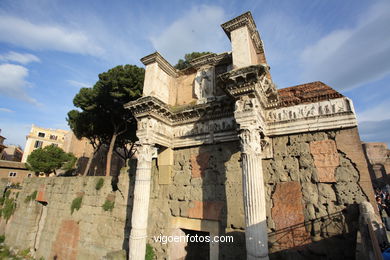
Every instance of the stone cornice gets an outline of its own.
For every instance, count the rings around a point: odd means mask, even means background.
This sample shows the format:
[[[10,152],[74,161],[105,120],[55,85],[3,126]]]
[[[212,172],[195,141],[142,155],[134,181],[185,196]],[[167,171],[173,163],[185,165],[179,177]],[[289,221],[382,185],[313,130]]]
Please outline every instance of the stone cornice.
[[[178,78],[178,74],[175,68],[167,61],[157,52],[156,52],[142,58],[140,61],[146,66],[152,63],[153,63],[157,62],[160,68],[169,75],[176,78],[177,76]]]
[[[191,106],[187,106],[183,108],[179,108],[171,107],[156,98],[151,96],[143,97],[135,101],[129,102],[123,106],[131,111],[137,119],[144,117],[151,116],[164,122],[169,125],[173,126],[192,122],[216,119],[233,115],[234,106],[232,100],[228,99],[224,99],[219,101]]]
[[[195,59],[190,62],[191,66],[197,69],[203,66],[209,65],[210,66],[215,66],[221,64],[228,64],[232,62],[232,58],[231,53],[224,52],[226,53],[217,54],[213,54],[215,53],[205,55]]]
[[[247,26],[248,29],[252,40],[256,49],[257,54],[258,53],[264,53],[264,48],[252,16],[250,12],[247,12],[243,14],[221,25],[221,26],[229,38],[230,39],[231,38],[230,33],[235,30],[241,27],[246,26]]]
[[[220,75],[218,78],[218,83],[221,88],[230,95],[237,99],[242,96],[250,94],[256,95],[264,109],[276,107],[279,101],[277,90],[271,80],[266,77],[267,72],[268,68],[266,65],[253,65],[246,67],[230,71]]]

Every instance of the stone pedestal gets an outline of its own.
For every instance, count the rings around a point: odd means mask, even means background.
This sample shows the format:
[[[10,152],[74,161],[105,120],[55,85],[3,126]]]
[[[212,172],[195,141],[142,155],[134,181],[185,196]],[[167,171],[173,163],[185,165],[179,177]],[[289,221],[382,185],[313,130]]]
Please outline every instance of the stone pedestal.
[[[247,259],[268,259],[268,243],[267,232],[265,198],[263,175],[261,156],[261,144],[260,131],[253,128],[241,129],[239,134],[241,143],[242,157],[243,184],[245,219],[246,228],[245,232],[246,240]]]
[[[138,148],[138,152],[136,176],[134,192],[134,196],[132,216],[131,222],[132,226],[131,231],[129,245],[129,260],[141,260],[145,259],[146,243],[147,235],[148,212],[150,195],[151,173],[152,160],[153,156],[156,152],[156,148],[149,144],[144,144]]]

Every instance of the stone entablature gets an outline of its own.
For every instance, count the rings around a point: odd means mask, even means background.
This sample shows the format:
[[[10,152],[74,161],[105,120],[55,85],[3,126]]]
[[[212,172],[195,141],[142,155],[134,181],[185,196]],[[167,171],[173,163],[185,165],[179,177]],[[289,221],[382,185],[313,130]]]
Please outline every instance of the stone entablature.
[[[232,61],[232,57],[231,53],[225,52],[226,53],[217,54],[213,53],[202,56],[191,61],[190,62],[190,63],[193,68],[198,69],[204,66],[215,66],[223,64],[230,65]]]
[[[268,259],[268,231],[273,230],[267,201],[270,196],[270,191],[266,184],[271,172],[269,167],[262,168],[266,160],[270,160],[274,164],[278,164],[282,161],[280,140],[284,140],[295,134],[310,137],[312,132],[319,132],[332,140],[312,140],[300,143],[301,147],[290,146],[292,154],[304,148],[311,151],[310,159],[315,167],[315,171],[306,172],[302,165],[309,163],[308,155],[302,155],[298,165],[298,158],[289,157],[278,175],[284,176],[290,168],[295,168],[290,173],[292,183],[285,185],[278,184],[278,191],[290,190],[294,191],[292,199],[302,200],[301,184],[297,182],[297,170],[304,174],[316,174],[300,181],[309,183],[314,182],[328,185],[340,182],[338,169],[345,163],[338,152],[344,141],[338,140],[341,136],[357,125],[354,109],[350,100],[321,82],[314,82],[286,89],[278,90],[272,80],[269,67],[264,56],[264,48],[250,13],[248,12],[222,25],[231,40],[232,52],[219,54],[209,54],[191,61],[192,67],[178,72],[157,52],[142,59],[146,69],[143,97],[124,106],[134,114],[138,124],[137,134],[141,151],[147,146],[153,146],[163,153],[168,150],[173,158],[180,150],[199,147],[226,145],[233,143],[239,144],[240,152],[240,167],[242,178],[245,239],[247,259]],[[223,204],[196,197],[187,202],[181,195],[179,202],[174,201],[172,205],[186,201],[180,211],[181,216],[191,218],[206,218],[216,221],[223,209]],[[296,202],[291,209],[285,204],[289,201],[275,196],[275,204],[278,208],[273,214],[276,219],[275,223],[278,230],[284,227],[286,219],[285,212],[294,212],[297,207],[300,212],[290,224],[297,224],[307,218],[303,213],[306,205]],[[214,158],[211,154],[202,154],[203,147],[196,158],[190,154],[192,183],[195,184],[197,178],[209,178],[215,174],[208,171]],[[137,254],[129,259],[141,259],[145,242],[144,238],[146,227],[144,222],[139,228],[135,222],[132,228],[136,228],[134,235],[130,239],[130,251],[135,250]],[[145,188],[143,193],[139,188],[135,200],[134,207],[145,209],[144,203],[150,199],[145,185],[139,185]],[[369,186],[362,173],[359,185],[351,186],[356,191],[360,184],[367,197],[371,198]],[[187,166],[183,162],[172,171],[177,182],[181,178],[189,178],[180,176]],[[305,244],[310,239],[309,232],[302,227],[299,231],[301,235],[299,242]],[[169,184],[170,171],[162,171],[164,185]],[[133,209],[133,219],[139,219],[142,214]],[[222,204],[219,212],[213,212],[208,210]],[[137,175],[147,174],[143,168],[138,168]],[[291,247],[290,242],[291,237],[284,242],[287,248]],[[171,212],[173,216],[177,216],[177,206]],[[151,172],[146,175],[150,186]],[[330,133],[325,135],[325,131],[339,131]],[[164,162],[161,166],[171,166]],[[188,185],[179,189],[187,189]],[[141,245],[143,250],[137,251]],[[353,154],[358,159],[359,154]],[[342,191],[347,194],[351,191]]]

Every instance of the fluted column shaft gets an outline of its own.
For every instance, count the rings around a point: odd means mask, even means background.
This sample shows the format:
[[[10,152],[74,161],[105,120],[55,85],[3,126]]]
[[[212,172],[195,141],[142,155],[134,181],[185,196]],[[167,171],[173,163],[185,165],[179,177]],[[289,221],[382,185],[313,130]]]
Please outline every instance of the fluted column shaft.
[[[245,232],[246,240],[247,260],[258,259],[268,259],[268,241],[267,234],[266,213],[265,194],[263,176],[261,153],[260,132],[255,129],[242,129],[240,132],[241,147],[242,153],[243,187],[244,199],[245,221],[246,227]]]
[[[150,194],[151,174],[152,158],[156,148],[148,144],[143,144],[138,150],[137,166],[135,184],[134,193],[133,208],[131,222],[131,231],[129,245],[129,260],[144,260],[146,248],[147,232],[148,214]]]

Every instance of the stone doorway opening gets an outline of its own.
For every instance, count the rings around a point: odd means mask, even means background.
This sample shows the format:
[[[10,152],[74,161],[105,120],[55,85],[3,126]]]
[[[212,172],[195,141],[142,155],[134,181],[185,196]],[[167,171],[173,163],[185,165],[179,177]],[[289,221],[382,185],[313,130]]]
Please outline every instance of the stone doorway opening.
[[[194,230],[182,229],[182,230],[187,238],[188,237],[187,245],[185,247],[186,255],[184,259],[187,260],[209,260],[210,258],[210,244],[209,240],[206,239],[211,237],[209,232],[198,231]]]
[[[169,235],[186,238],[188,234],[188,243],[184,239],[178,242],[170,243],[170,260],[186,260],[197,259],[201,260],[206,259],[219,259],[219,242],[211,242],[214,238],[214,237],[219,235],[219,221],[195,219],[178,217],[174,217],[171,219],[172,231]],[[209,242],[204,241],[200,242],[199,238],[201,235],[205,240],[207,235],[211,241]],[[198,236],[198,243],[192,241],[189,237],[195,237]]]

